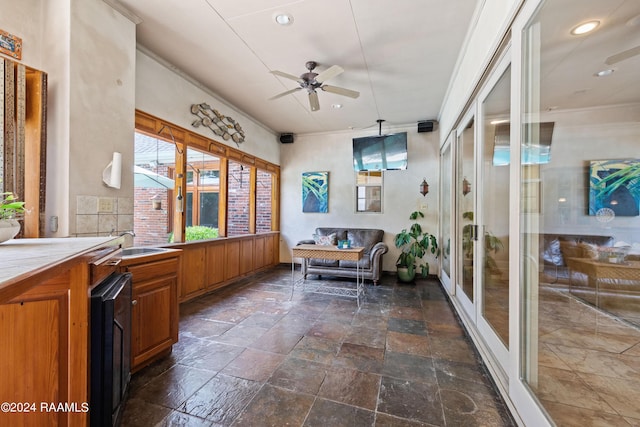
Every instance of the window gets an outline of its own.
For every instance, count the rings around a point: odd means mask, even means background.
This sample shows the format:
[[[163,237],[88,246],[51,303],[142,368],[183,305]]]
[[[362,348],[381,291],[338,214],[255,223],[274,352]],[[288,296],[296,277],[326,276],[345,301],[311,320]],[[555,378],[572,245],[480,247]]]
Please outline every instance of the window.
[[[137,110],[136,117],[135,152],[136,182],[134,224],[137,245],[160,245],[169,242],[177,242],[256,233],[265,233],[277,230],[279,167],[267,162],[158,119]],[[182,213],[177,210],[176,198],[183,194]]]
[[[250,203],[250,172],[248,167],[240,163],[233,161],[229,161],[228,170],[228,232],[228,236],[240,235],[249,233]]]
[[[383,177],[383,171],[360,171],[356,173],[356,212],[382,212],[382,199]]]
[[[136,245],[154,245],[165,244],[171,239],[173,230],[174,190],[175,183],[173,179],[175,168],[175,147],[173,143],[139,133],[135,133],[134,166],[134,228]]]
[[[218,237],[219,196],[220,186],[220,159],[203,151],[188,147],[187,153],[185,219],[186,227],[186,240],[199,240]]]
[[[256,197],[256,233],[262,233],[272,231],[272,188],[273,176],[271,173],[261,170],[257,170]]]

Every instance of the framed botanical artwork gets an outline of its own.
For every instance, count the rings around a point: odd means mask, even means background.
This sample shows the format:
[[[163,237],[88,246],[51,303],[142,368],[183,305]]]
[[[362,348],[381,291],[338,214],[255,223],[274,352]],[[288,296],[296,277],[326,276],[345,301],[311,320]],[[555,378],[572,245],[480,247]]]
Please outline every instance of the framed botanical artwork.
[[[303,213],[328,213],[329,178],[329,172],[304,172],[302,175],[302,209]]]
[[[2,53],[10,56],[13,58],[20,60],[22,52],[22,39],[5,31],[0,30],[0,53]]]
[[[640,159],[622,159],[620,160],[596,160],[590,162],[589,175],[589,215],[601,216],[605,214],[609,216],[638,216],[640,212]]]

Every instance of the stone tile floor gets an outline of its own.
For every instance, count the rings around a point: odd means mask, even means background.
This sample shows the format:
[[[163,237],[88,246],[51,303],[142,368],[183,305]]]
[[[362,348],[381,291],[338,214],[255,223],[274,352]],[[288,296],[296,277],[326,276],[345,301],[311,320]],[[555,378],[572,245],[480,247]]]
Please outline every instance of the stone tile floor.
[[[498,395],[437,282],[433,280],[420,281],[415,285],[398,284],[392,276],[384,277],[379,286],[366,285],[366,295],[359,310],[355,299],[297,291],[291,296],[291,270],[284,267],[278,267],[180,306],[180,337],[170,356],[147,367],[133,376],[122,420],[122,426],[350,426],[510,426],[515,425],[504,403]],[[353,282],[334,279],[331,285],[353,286]]]

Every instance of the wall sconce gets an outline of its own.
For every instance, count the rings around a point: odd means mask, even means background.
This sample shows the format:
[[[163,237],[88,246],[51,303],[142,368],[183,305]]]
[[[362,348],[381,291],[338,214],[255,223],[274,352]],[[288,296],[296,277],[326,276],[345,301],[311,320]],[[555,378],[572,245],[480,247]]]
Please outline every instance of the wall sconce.
[[[153,210],[162,210],[162,201],[159,195],[157,194],[151,198]]]
[[[423,178],[423,180],[421,184],[420,185],[420,191],[419,191],[423,196],[424,198],[429,191],[429,184],[427,183],[425,178]]]
[[[468,181],[465,176],[463,179],[462,186],[462,192],[463,196],[465,196],[469,193],[471,192],[471,185],[469,181]]]

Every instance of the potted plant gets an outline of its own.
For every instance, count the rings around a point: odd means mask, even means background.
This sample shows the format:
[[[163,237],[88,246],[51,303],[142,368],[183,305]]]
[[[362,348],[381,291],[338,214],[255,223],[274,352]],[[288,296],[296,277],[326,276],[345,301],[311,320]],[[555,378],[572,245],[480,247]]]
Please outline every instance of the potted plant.
[[[493,256],[500,250],[504,248],[502,241],[491,232],[485,231],[484,236],[484,240],[485,258],[484,267],[491,275],[500,275],[500,270]],[[472,230],[473,224],[468,224],[463,227],[463,249],[465,265],[472,265],[473,257],[473,237],[471,232]],[[463,218],[473,222],[474,217],[473,212],[469,211],[463,213]]]
[[[12,192],[4,192],[2,195],[2,200],[0,203],[0,243],[11,239],[17,235],[20,230],[20,224],[17,220],[23,217],[25,211],[24,202],[18,201]]]
[[[494,258],[493,257],[499,250],[504,248],[502,241],[497,237],[489,232],[485,232],[484,238],[485,256],[485,268],[490,274],[495,276],[499,276],[501,272]]]
[[[404,229],[396,235],[394,240],[396,248],[402,249],[396,262],[397,274],[400,281],[407,282],[413,282],[418,269],[420,269],[421,277],[425,278],[429,273],[429,264],[422,259],[428,251],[437,258],[440,254],[436,237],[428,232],[424,232],[421,225],[417,220],[424,217],[423,213],[419,211],[411,212],[409,219],[415,222],[411,225],[409,229]]]

